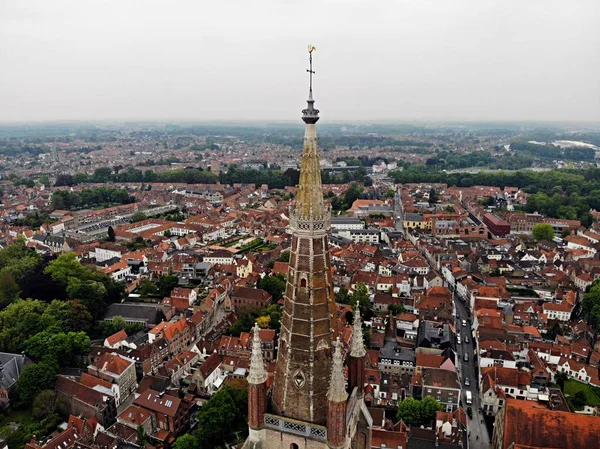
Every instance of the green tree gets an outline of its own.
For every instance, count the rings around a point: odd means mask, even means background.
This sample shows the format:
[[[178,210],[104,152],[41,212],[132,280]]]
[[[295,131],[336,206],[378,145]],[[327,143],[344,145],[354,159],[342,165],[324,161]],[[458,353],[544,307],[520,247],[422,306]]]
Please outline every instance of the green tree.
[[[595,280],[591,285],[588,290],[584,295],[582,303],[582,311],[584,315],[588,317],[588,323],[596,329],[600,329],[600,280]]]
[[[35,334],[27,339],[24,344],[25,353],[33,359],[37,361],[43,361],[61,366],[66,366],[73,362],[75,356],[82,355],[87,355],[90,349],[90,340],[85,332],[69,332],[68,334],[63,332],[56,332],[56,329],[50,329]]]
[[[401,418],[406,425],[419,427],[420,425],[427,426],[435,419],[436,412],[442,410],[441,404],[433,398],[429,396],[427,396],[421,400],[417,400],[411,397],[407,398],[398,404],[398,410],[397,415],[400,420]]]
[[[33,402],[32,411],[32,415],[35,419],[40,420],[52,414],[56,413],[57,407],[57,395],[55,391],[48,389],[40,392],[35,398]]]
[[[133,214],[131,218],[131,222],[134,223],[142,221],[146,219],[148,217],[142,212],[137,212]]]
[[[358,283],[352,295],[351,300],[352,304],[359,303],[361,308],[366,309],[370,309],[371,307],[368,288],[364,283]]]
[[[128,335],[133,335],[138,332],[144,329],[143,323],[132,323],[130,324],[125,321],[123,317],[119,316],[115,316],[111,321],[101,321],[99,324],[99,331],[102,336],[105,337],[109,336],[121,330],[125,330]]]
[[[79,331],[88,332],[93,321],[93,317],[83,303],[78,300],[72,300],[64,301],[54,300],[45,308],[44,315],[56,323],[59,328],[64,332],[75,332]]]
[[[250,314],[245,314],[236,321],[228,330],[229,333],[234,336],[239,336],[241,332],[249,332],[255,324],[256,315],[248,313]]]
[[[587,404],[587,398],[586,393],[582,390],[576,391],[572,399],[572,402],[575,407],[580,408]]]
[[[78,261],[75,253],[69,252],[71,253],[63,253],[55,260],[48,265],[44,271],[46,274],[50,275],[53,280],[67,285],[69,278],[87,279],[89,276],[89,270]]]
[[[52,389],[55,383],[58,372],[56,365],[42,362],[36,364],[32,364],[25,367],[20,377],[17,382],[17,392],[20,403],[24,405],[32,403],[38,394],[43,390]]]
[[[19,285],[15,281],[10,271],[6,269],[2,269],[0,272],[0,309],[6,306],[12,302],[17,298],[20,291]]]
[[[107,241],[111,242],[115,242],[116,240],[115,232],[112,226],[109,226],[107,232]]]
[[[48,187],[50,186],[50,182],[48,176],[44,175],[38,179],[38,182],[42,184],[46,187]]]
[[[20,353],[23,349],[23,345],[27,338],[40,332],[57,324],[56,319],[51,316],[44,314],[48,304],[38,300],[16,300],[0,312],[0,351],[15,353]]]
[[[106,306],[107,290],[105,286],[102,282],[91,280],[81,280],[77,278],[70,278],[67,288],[68,297],[80,301],[94,317],[100,317]]]
[[[140,282],[139,286],[136,292],[142,296],[144,296],[157,295],[159,292],[159,288],[157,287],[155,283],[148,279],[144,278]]]
[[[420,417],[420,408],[419,401],[412,397],[408,397],[398,404],[397,417],[403,421],[406,425],[411,426],[419,426],[421,422]]]
[[[95,170],[92,176],[92,181],[98,183],[105,183],[111,180],[112,174],[112,169],[108,167],[102,167]]]
[[[350,304],[351,300],[351,296],[348,290],[343,286],[342,285],[336,293],[335,291],[335,300],[337,303],[344,304]]]
[[[567,374],[563,372],[557,372],[554,377],[555,382],[559,387],[561,391],[564,391],[564,385],[568,378]]]
[[[272,304],[259,312],[259,317],[269,317],[268,327],[272,329],[279,330],[280,326],[281,314],[281,309],[277,304]]]
[[[264,276],[258,283],[258,287],[266,291],[272,295],[274,301],[278,301],[282,296],[285,291],[286,285],[286,281],[283,275],[278,274],[271,276]]]
[[[434,188],[431,188],[429,192],[429,202],[430,204],[434,204],[437,203],[438,199],[438,195]]]
[[[174,288],[178,286],[179,282],[179,277],[172,275],[164,275],[159,278],[157,285],[159,292],[158,292],[160,296],[165,297],[169,296]]]
[[[232,423],[239,415],[239,409],[233,397],[232,390],[228,387],[224,387],[211,397],[209,401],[205,402],[198,415],[199,427],[198,435],[202,443],[209,447],[214,447],[225,444],[225,439],[229,435]]]
[[[190,434],[186,434],[179,436],[173,445],[173,449],[200,449],[200,443],[199,439],[195,436]]]
[[[354,202],[355,201],[360,198],[361,194],[363,193],[363,189],[357,184],[353,183],[346,191],[344,195],[344,202],[347,209],[351,207]]]
[[[138,425],[136,429],[137,436],[138,440],[138,444],[141,446],[145,446],[148,442],[148,436],[145,432],[144,428],[140,425]],[[175,443],[176,445],[177,443],[177,439]],[[186,448],[181,448],[184,449]]]
[[[291,251],[289,250],[288,250],[281,252],[281,253],[279,257],[279,261],[289,263],[290,259]]]
[[[392,314],[397,315],[406,311],[403,305],[399,304],[393,304],[388,306],[388,312],[389,310]]]
[[[437,412],[442,410],[443,408],[439,402],[430,396],[425,396],[420,402],[421,414],[421,418],[422,422],[426,425],[430,424],[435,418]]]
[[[533,226],[532,230],[533,236],[536,241],[546,240],[551,241],[554,239],[554,230],[550,224],[546,223],[538,223]]]
[[[10,272],[15,282],[19,283],[35,271],[35,269],[41,265],[41,258],[34,250],[27,247],[23,238],[19,238],[17,242],[9,245],[0,251],[0,269]]]
[[[394,198],[394,197],[396,193],[394,188],[390,188],[385,192],[384,197],[387,198]]]

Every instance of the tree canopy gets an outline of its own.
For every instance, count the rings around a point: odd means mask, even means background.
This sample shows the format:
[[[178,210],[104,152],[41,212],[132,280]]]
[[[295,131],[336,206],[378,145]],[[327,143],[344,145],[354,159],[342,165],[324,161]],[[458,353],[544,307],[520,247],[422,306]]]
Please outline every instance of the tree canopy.
[[[418,400],[412,397],[408,397],[398,404],[398,410],[397,415],[400,420],[401,418],[406,425],[419,427],[420,425],[427,426],[435,419],[436,412],[442,410],[440,403],[430,396],[426,396],[422,400]]]
[[[546,223],[538,223],[533,226],[532,231],[533,236],[536,241],[547,240],[552,241],[554,237],[554,230],[550,224]]]
[[[264,276],[258,283],[258,287],[266,291],[273,296],[273,301],[278,301],[282,296],[285,291],[286,285],[286,281],[284,276],[280,274],[278,274],[271,276]]]

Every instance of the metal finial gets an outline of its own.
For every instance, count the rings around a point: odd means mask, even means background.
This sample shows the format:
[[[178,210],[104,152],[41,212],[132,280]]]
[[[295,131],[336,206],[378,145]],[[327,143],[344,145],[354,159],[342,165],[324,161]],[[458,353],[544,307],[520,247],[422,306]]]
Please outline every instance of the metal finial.
[[[310,44],[308,48],[309,54],[309,69],[306,70],[309,74],[309,97],[307,101],[308,107],[302,111],[303,115],[302,117],[303,121],[307,124],[315,124],[319,119],[319,110],[314,108],[314,101],[312,91],[312,81],[314,72],[312,65],[312,52],[316,50],[316,47]]]
[[[308,45],[309,59],[309,69],[306,70],[309,74],[309,91],[312,92],[312,75],[316,73],[312,69],[312,52],[316,50],[316,47],[312,45]]]

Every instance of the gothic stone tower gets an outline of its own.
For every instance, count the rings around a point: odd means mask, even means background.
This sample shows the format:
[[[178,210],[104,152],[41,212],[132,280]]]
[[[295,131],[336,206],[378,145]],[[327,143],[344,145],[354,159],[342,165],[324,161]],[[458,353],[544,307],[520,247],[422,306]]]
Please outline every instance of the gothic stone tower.
[[[330,212],[323,199],[316,123],[319,119],[319,111],[315,109],[312,88],[312,52],[315,47],[309,47],[310,59],[310,88],[307,108],[302,111],[302,120],[306,123],[297,198],[290,210],[290,223],[289,230],[292,235],[291,251],[279,340],[277,363],[271,397],[262,423],[252,407],[263,410],[261,403],[262,389],[256,385],[262,384],[263,376],[258,369],[250,370],[262,375],[252,381],[253,396],[249,396],[250,436],[245,445],[244,449],[303,449],[348,448],[365,449],[370,447],[370,417],[362,399],[354,388],[349,399],[344,384],[343,356],[338,342],[332,350],[332,343],[337,336],[334,324],[335,306],[327,233],[330,228]],[[369,438],[361,438],[359,445],[351,438],[357,433],[361,435],[368,431]],[[362,427],[367,429],[360,433]]]
[[[319,117],[314,105],[311,82],[307,109],[303,110],[302,118],[306,125],[297,198],[290,211],[290,231],[292,235],[291,252],[279,341],[279,347],[272,399],[273,410],[278,415],[325,426],[327,417],[327,392],[331,368],[332,316],[335,306],[327,234],[330,227],[330,213],[323,200],[319,155],[317,145],[316,123]],[[312,81],[312,63],[310,72]]]

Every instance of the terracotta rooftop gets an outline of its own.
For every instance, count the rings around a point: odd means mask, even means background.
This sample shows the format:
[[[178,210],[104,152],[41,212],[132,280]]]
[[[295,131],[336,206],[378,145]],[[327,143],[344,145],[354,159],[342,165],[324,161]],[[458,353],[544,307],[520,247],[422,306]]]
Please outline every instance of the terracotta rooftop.
[[[550,410],[537,402],[512,399],[506,399],[504,425],[503,430],[497,429],[503,432],[503,440],[502,449],[508,449],[512,445],[524,447],[563,449],[600,448],[600,417]]]

